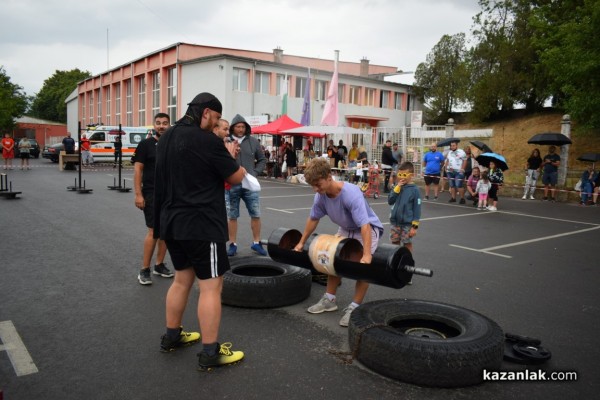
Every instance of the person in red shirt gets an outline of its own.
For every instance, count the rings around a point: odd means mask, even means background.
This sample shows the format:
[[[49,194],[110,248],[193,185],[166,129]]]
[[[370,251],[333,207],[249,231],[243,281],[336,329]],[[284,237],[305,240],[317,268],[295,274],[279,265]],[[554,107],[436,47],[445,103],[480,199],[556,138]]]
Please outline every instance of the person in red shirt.
[[[80,145],[81,153],[81,159],[84,166],[89,166],[94,163],[92,154],[91,153],[91,143],[89,139],[87,137],[85,133],[81,135]]]
[[[4,161],[4,170],[9,169],[11,170],[14,169],[12,162],[14,158],[14,147],[15,143],[13,139],[11,138],[9,133],[5,133],[2,142],[2,154]]]

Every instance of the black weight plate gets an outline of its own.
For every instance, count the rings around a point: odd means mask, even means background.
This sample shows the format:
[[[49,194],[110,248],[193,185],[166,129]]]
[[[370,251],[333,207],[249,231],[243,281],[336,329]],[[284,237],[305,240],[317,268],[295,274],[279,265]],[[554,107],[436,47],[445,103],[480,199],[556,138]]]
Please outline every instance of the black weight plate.
[[[521,335],[509,333],[505,333],[505,340],[519,343],[518,342],[526,343],[526,344],[534,346],[538,346],[541,344],[541,340],[539,339]]]
[[[527,360],[532,364],[539,364],[545,362],[551,358],[551,352],[547,349],[541,346],[535,346],[529,345],[525,343],[518,343],[512,346],[515,354]]]

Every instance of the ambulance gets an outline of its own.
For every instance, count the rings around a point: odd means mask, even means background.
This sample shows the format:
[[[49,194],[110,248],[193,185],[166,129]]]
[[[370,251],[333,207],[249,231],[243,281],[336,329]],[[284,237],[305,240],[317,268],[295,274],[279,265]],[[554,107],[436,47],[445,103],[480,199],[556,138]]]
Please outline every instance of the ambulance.
[[[118,135],[120,135],[122,143],[122,161],[129,161],[134,153],[137,146],[142,140],[152,135],[153,131],[153,126],[133,127],[121,127],[121,134],[118,126],[108,126],[100,125],[98,126],[88,127],[84,132],[91,143],[91,152],[95,162],[114,162],[114,144]]]

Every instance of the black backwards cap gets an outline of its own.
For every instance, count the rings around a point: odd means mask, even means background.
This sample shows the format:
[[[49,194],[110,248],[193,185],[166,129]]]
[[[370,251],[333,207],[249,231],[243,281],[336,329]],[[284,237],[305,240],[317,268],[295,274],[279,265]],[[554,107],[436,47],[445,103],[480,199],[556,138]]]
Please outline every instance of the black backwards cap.
[[[207,92],[204,92],[197,95],[188,105],[191,106],[199,106],[198,108],[200,111],[206,108],[208,108],[218,113],[222,113],[222,105],[220,101],[212,94]]]

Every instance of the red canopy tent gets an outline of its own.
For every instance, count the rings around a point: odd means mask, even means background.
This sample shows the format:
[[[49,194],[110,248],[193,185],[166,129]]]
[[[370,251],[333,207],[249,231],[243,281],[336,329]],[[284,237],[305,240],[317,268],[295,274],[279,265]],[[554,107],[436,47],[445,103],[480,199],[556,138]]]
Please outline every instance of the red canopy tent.
[[[294,134],[286,133],[282,133],[282,131],[299,127],[303,127],[303,125],[293,120],[286,115],[283,116],[274,121],[270,123],[252,128],[252,134],[267,134],[287,136],[323,137],[326,135],[319,133],[298,133]]]

